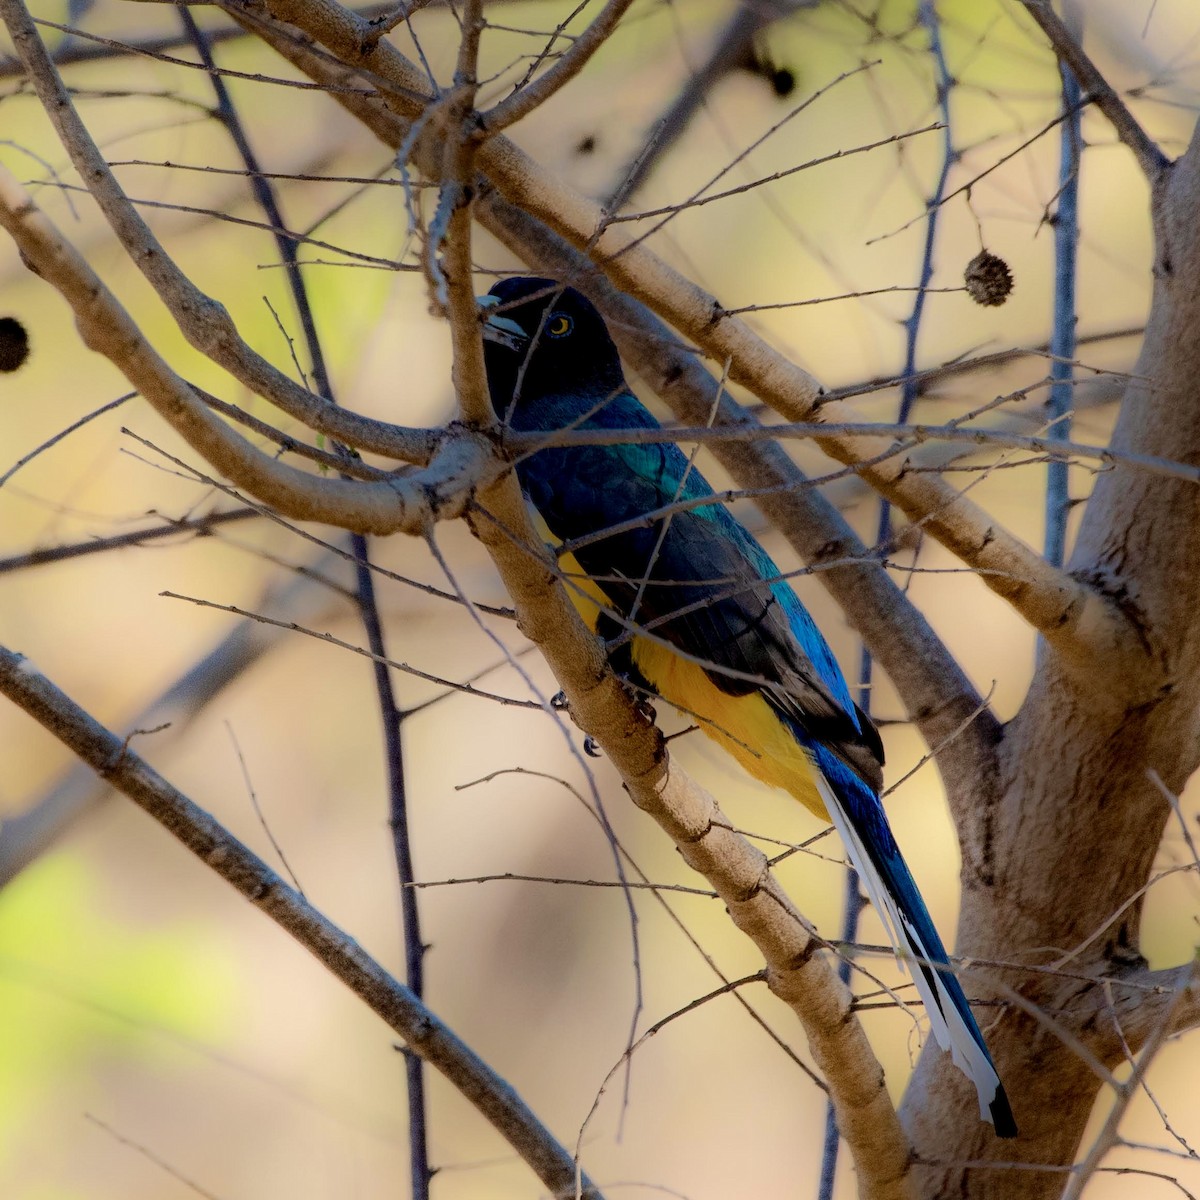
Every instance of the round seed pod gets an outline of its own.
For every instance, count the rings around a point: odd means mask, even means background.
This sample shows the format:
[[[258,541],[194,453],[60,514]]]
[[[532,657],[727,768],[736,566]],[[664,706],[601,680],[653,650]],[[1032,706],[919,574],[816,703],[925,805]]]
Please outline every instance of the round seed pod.
[[[982,250],[968,264],[964,273],[964,282],[969,295],[978,305],[992,307],[1003,305],[1011,293],[1014,285],[1012,273],[1008,265],[1003,259],[987,250]]]

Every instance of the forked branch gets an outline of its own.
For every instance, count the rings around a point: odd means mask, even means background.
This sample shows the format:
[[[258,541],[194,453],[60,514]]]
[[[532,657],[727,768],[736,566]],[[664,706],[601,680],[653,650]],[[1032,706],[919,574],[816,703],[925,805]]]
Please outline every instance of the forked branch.
[[[729,376],[793,421],[812,419],[822,394],[817,380],[767,344],[712,297],[658,258],[645,242],[606,221],[605,211],[551,174],[502,135],[490,138],[478,151],[478,165],[510,203],[532,215],[599,264],[617,286],[640,299],[716,361],[730,364]],[[888,454],[890,442],[864,446],[862,439],[824,438],[821,447],[840,461],[854,465],[865,480],[968,565],[979,570],[983,581],[1012,605],[1072,665],[1094,671],[1096,662],[1119,663],[1126,673],[1138,668],[1142,651],[1134,629],[1116,604],[1083,582],[1055,567],[939,476],[911,471],[906,457]],[[361,20],[333,0],[265,0],[263,8],[277,19],[293,24],[355,71],[365,66],[390,106],[410,121],[423,117],[429,102],[420,98],[425,78],[392,44],[379,42],[363,61]],[[277,26],[277,38],[264,18],[226,4],[229,13],[252,24],[272,42],[287,42],[293,35]],[[828,415],[840,420],[849,415],[839,410]]]
[[[11,235],[29,266],[58,291],[71,307],[84,344],[108,358],[168,423],[221,474],[259,500],[294,520],[319,521],[362,533],[424,532],[433,521],[460,516],[476,484],[508,469],[487,441],[463,431],[448,437],[427,467],[382,481],[369,482],[314,475],[284,463],[264,453],[212,413],[191,388],[149,344],[132,318],[73,246],[56,229],[7,173],[0,169],[0,226]]]
[[[1079,41],[1054,10],[1049,0],[1022,0],[1023,6],[1045,35],[1058,58],[1069,66],[1082,89],[1109,121],[1121,142],[1131,150],[1143,173],[1153,187],[1170,161],[1136,120],[1122,99],[1084,51]]]

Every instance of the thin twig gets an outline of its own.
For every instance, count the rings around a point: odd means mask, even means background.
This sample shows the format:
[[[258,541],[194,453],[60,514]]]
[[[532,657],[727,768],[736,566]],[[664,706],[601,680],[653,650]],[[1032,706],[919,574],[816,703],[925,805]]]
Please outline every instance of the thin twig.
[[[360,532],[350,535],[356,575],[356,598],[372,659],[373,675],[381,717],[385,768],[388,777],[390,827],[401,888],[400,898],[407,985],[420,1000],[424,997],[423,966],[426,947],[420,926],[417,897],[404,887],[415,878],[407,813],[407,793],[399,713],[388,665],[388,654],[370,561],[368,539]],[[297,238],[284,232],[286,224],[273,184],[263,173],[233,101],[219,73],[204,35],[185,6],[179,15],[209,74],[218,101],[217,114],[233,141],[245,167],[254,194],[274,232],[278,254],[286,272],[317,391],[330,406],[337,405],[304,279],[297,258]],[[429,1165],[426,1092],[423,1062],[417,1054],[405,1053],[407,1091],[411,1200],[428,1200],[432,1171]],[[343,445],[335,444],[337,464],[344,477],[357,474],[358,456]]]
[[[1192,980],[1178,989],[1162,1013],[1157,1026],[1144,1044],[1129,1079],[1115,1086],[1116,1097],[1103,1126],[1082,1162],[1073,1167],[1061,1200],[1079,1200],[1087,1183],[1099,1167],[1105,1155],[1117,1144],[1119,1127],[1129,1105],[1144,1082],[1146,1073],[1155,1057],[1171,1033],[1171,1020],[1176,1006],[1195,977],[1194,970]]]
[[[898,423],[908,423],[919,393],[916,377],[917,352],[928,291],[934,271],[934,250],[942,202],[956,157],[949,105],[952,80],[946,60],[937,12],[931,0],[921,0],[918,19],[928,34],[930,55],[935,68],[935,84],[942,136],[942,151],[940,167],[932,195],[927,199],[925,236],[912,308],[905,322],[905,357],[898,410]],[[835,1111],[830,1103],[827,1107],[818,1200],[833,1200],[839,1142]],[[854,867],[848,864],[844,889],[842,939],[846,944],[857,941],[859,916],[865,904]],[[859,671],[859,706],[870,719],[874,660],[869,645],[862,643]],[[888,545],[893,537],[892,506],[886,498],[880,498],[876,532],[876,545]],[[851,961],[847,954],[839,964],[839,970],[848,984]],[[965,730],[978,714],[987,709],[986,698],[975,715],[968,717],[961,728]],[[928,760],[923,758],[914,771]]]
[[[500,132],[523,118],[552,97],[555,93],[579,74],[590,59],[612,33],[631,4],[633,0],[607,0],[603,9],[553,66],[536,79],[479,116],[480,125],[490,133]]]
[[[0,475],[0,489],[4,486],[17,472],[40,455],[92,420],[120,406],[136,396],[137,392],[129,392],[95,409],[60,431],[20,458],[6,471]]]
[[[941,441],[1029,451],[1058,460],[1085,459],[1110,467],[1121,466],[1192,483],[1200,482],[1200,467],[1158,456],[1114,450],[1109,447],[1066,441],[1047,436],[1021,434],[1004,429],[964,427],[955,419],[939,425],[930,424],[844,421],[835,423],[800,422],[749,427],[723,425],[628,429],[527,431],[506,433],[506,443],[511,451],[526,454],[548,447],[692,443],[714,445],[727,441],[764,441],[824,438],[828,433],[845,439],[897,440],[862,467],[875,464],[925,443]],[[808,481],[809,486],[829,481],[830,476]]]
[[[651,135],[617,174],[618,184],[609,191],[604,203],[606,209],[613,210],[619,197],[627,197],[636,193],[657,165],[685,131],[713,88],[720,80],[745,62],[756,38],[771,24],[791,11],[793,4],[788,0],[756,0],[756,2],[739,4],[725,26],[718,33],[704,62],[689,73],[684,85],[661,116],[650,123]]]
[[[92,538],[71,544],[28,551],[0,559],[0,575],[13,572],[148,543],[182,535],[209,536],[212,530],[224,524],[256,518],[262,515],[260,509],[244,507],[236,509],[179,519],[161,516],[163,524],[103,538]]]
[[[1118,137],[1132,152],[1145,177],[1152,185],[1157,182],[1169,161],[1158,146],[1145,132],[1117,93],[1087,55],[1066,24],[1054,11],[1049,0],[1022,0],[1025,9],[1044,33],[1059,59],[1069,67],[1079,85],[1109,121]]]
[[[165,590],[157,594],[164,598],[180,600],[304,635],[377,662],[417,678],[476,698],[488,700],[507,706],[544,710],[540,702],[523,700],[478,689],[472,685],[443,678],[423,671],[406,663],[382,656],[338,637],[327,631],[318,631],[295,622],[279,620],[232,605],[226,605],[202,598]]]

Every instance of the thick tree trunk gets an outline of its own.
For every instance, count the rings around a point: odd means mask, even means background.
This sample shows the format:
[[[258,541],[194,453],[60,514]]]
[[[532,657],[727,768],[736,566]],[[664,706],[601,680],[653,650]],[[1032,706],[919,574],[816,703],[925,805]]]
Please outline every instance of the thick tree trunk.
[[[1144,966],[1138,952],[1141,899],[1172,809],[1149,772],[1178,794],[1200,761],[1200,488],[1117,465],[1096,480],[1071,563],[1072,572],[1111,595],[1131,617],[1136,641],[1079,671],[1046,654],[1019,714],[1007,728],[999,752],[999,777],[968,788],[959,951],[978,958],[1062,969],[1062,975],[1010,970],[1003,980],[1041,1011],[1041,1019],[1010,1006],[987,1033],[1022,1131],[1018,1143],[999,1143],[983,1125],[961,1119],[971,1100],[942,1055],[924,1054],[903,1109],[919,1158],[918,1195],[1027,1199],[1059,1195],[1102,1081],[1079,1044],[1109,1068],[1123,1056],[1115,1013],[1099,980],[1127,977]],[[1164,174],[1155,190],[1156,282],[1143,349],[1121,408],[1111,448],[1200,465],[1200,151],[1195,137],[1186,155]],[[960,1164],[1010,1161],[1061,1165],[1044,1173]],[[1118,985],[1111,990],[1124,1012],[1151,1003]],[[1135,1052],[1154,1026],[1143,1019],[1124,1029]]]

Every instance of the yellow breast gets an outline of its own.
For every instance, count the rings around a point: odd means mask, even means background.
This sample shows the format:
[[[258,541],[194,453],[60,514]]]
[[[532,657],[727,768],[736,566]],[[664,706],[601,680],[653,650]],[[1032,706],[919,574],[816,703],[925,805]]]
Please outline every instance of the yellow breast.
[[[752,777],[790,793],[821,819],[828,822],[829,814],[813,783],[814,767],[807,753],[762,695],[756,692],[736,697],[721,691],[698,664],[683,658],[666,645],[636,638],[633,645],[633,663],[664,699],[697,722],[700,728],[734,757]]]
[[[659,695],[697,723],[704,733],[726,749],[752,777],[788,792],[824,821],[829,821],[829,814],[813,783],[813,764],[790,730],[758,692],[734,697],[717,688],[698,664],[684,658],[663,643],[635,637],[632,647],[633,663]],[[612,608],[602,589],[587,576],[573,555],[559,557],[570,595],[585,621],[594,629],[601,608]]]

